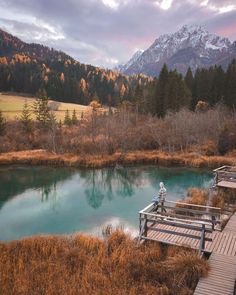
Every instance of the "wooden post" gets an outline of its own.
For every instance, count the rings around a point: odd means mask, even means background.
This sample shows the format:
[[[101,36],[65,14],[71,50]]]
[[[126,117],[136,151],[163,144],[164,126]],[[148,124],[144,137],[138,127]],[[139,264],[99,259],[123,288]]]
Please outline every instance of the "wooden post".
[[[139,234],[141,231],[141,219],[142,215],[143,214],[139,213]]]
[[[205,248],[205,224],[202,224],[202,229],[200,242],[199,251],[200,256],[202,252],[203,252]]]
[[[213,214],[211,217],[212,217],[212,229],[214,232],[215,226],[215,224],[216,218]]]
[[[144,236],[147,237],[147,216],[145,213],[144,227]]]

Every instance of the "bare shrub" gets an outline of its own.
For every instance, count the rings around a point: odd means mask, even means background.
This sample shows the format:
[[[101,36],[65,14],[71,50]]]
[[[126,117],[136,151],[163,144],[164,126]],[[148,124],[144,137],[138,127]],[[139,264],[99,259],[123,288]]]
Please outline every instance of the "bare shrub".
[[[99,154],[103,155],[108,154],[112,154],[118,151],[126,152],[136,150],[148,150],[157,149],[163,151],[171,152],[182,151],[182,152],[194,150],[204,155],[210,156],[218,153],[217,148],[222,128],[227,124],[229,132],[230,150],[236,147],[236,114],[228,112],[220,107],[216,107],[202,112],[193,112],[186,109],[183,109],[175,113],[168,113],[165,118],[159,118],[148,115],[134,113],[124,107],[114,114],[110,113],[101,114],[95,110],[90,117],[80,121],[78,125],[70,126],[61,126],[55,122],[46,128],[42,129],[34,123],[33,130],[30,135],[24,134],[17,122],[7,122],[6,131],[5,135],[1,136],[0,149],[1,152],[22,150],[34,148],[45,149],[62,153],[85,154]]]

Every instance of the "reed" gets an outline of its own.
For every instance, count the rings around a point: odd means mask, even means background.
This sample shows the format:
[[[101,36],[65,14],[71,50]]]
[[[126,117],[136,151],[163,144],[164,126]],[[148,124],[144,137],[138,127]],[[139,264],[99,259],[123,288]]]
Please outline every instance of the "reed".
[[[193,250],[162,246],[157,243],[149,243],[138,246],[135,240],[120,230],[116,230],[104,240],[83,235],[76,235],[72,237],[52,236],[38,236],[8,243],[0,243],[0,289],[3,294],[97,294],[154,294],[191,294],[199,278],[207,273],[208,265],[206,261],[199,258]]]
[[[4,153],[0,153],[0,165],[20,164],[35,165],[60,166],[86,167],[93,168],[99,168],[113,166],[118,163],[122,165],[145,164],[154,164],[162,166],[179,166],[194,167],[201,168],[199,167],[215,168],[224,165],[236,165],[236,158],[230,155],[222,156],[202,156],[193,152],[175,153],[177,152],[168,153],[157,150],[147,151],[135,151],[124,153],[118,151],[111,155],[96,155],[80,154],[80,155],[65,153],[53,153],[49,151],[41,149],[36,150],[31,150],[19,151]]]

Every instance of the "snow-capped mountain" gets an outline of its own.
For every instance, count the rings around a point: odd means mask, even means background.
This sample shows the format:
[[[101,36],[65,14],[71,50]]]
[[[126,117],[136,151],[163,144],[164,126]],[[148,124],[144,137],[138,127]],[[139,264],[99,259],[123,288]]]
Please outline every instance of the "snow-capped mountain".
[[[125,72],[131,65],[135,63],[140,56],[141,56],[144,51],[145,50],[137,50],[133,55],[130,60],[126,63],[124,64],[118,65],[115,69],[121,72]]]
[[[136,58],[132,57],[127,64],[124,65],[120,70],[126,74],[136,74],[141,73],[154,76],[158,75],[164,63],[166,63],[171,70],[175,68],[181,73],[185,74],[189,65],[194,70],[199,67],[208,67],[215,64],[221,64],[224,66],[234,57],[236,57],[236,47],[234,43],[232,44],[228,38],[221,37],[208,32],[207,30],[200,26],[194,25],[188,26],[184,25],[180,30],[175,33],[162,35],[145,51],[136,55]]]

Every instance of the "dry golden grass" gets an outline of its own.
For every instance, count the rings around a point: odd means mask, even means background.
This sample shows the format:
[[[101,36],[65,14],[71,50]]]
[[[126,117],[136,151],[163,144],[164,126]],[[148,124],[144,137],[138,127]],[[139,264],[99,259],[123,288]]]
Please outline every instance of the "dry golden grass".
[[[181,208],[186,208],[196,210],[202,210],[202,208],[201,207],[191,206],[191,204],[196,205],[207,205],[208,197],[208,191],[204,189],[194,188],[189,188],[188,191],[186,198],[185,197],[182,201],[181,199],[177,205],[176,203],[176,207]],[[191,216],[194,215],[194,214],[190,212],[185,212],[184,214],[181,210],[179,213]],[[190,205],[186,205],[187,202]],[[182,204],[180,203],[184,203],[186,204]],[[177,211],[176,211],[177,213],[179,212]]]
[[[213,196],[212,201],[212,206],[218,207],[224,210],[224,209],[228,210],[228,209],[233,212],[235,212],[236,210],[236,191],[233,189],[220,189],[220,187],[217,191],[217,193]]]
[[[0,243],[0,286],[1,294],[16,295],[33,294],[74,294],[82,295],[89,294],[114,294],[121,295],[130,294],[134,295],[142,294],[151,295],[192,294],[198,280],[202,276],[207,275],[208,265],[206,261],[199,258],[195,252],[191,250],[171,247],[162,247],[157,243],[149,243],[138,246],[135,241],[121,231],[115,231],[104,241],[96,238],[80,235],[72,237],[58,237],[54,236],[40,237],[34,237],[8,243]]]
[[[188,191],[187,195],[187,199],[185,199],[186,202],[190,204],[203,205],[207,205],[208,197],[208,191],[204,189],[192,188],[191,187]]]
[[[29,150],[27,151],[21,151],[4,153],[0,154],[0,164],[23,164],[38,165],[61,166],[88,167],[94,167],[99,168],[109,166],[113,166],[117,163],[124,165],[139,164],[156,164],[162,166],[174,166],[199,167],[215,168],[224,165],[236,165],[236,158],[229,156],[203,156],[193,153],[166,153],[158,150],[150,151],[136,151],[124,153],[116,152],[111,155],[84,155],[62,154],[57,154],[44,150]]]
[[[4,94],[0,94],[0,110],[2,110],[4,117],[8,120],[15,120],[16,118],[20,118],[23,108],[25,101],[28,103],[29,107],[33,107],[35,100],[35,98],[33,97],[17,95]],[[77,104],[57,102],[49,100],[49,106],[55,104],[57,109],[55,112],[56,117],[58,121],[61,120],[63,121],[65,116],[65,111],[68,110],[70,111],[71,116],[74,109],[79,119],[82,113],[85,115],[90,111],[91,111],[91,107]],[[34,118],[33,113],[32,116]]]

